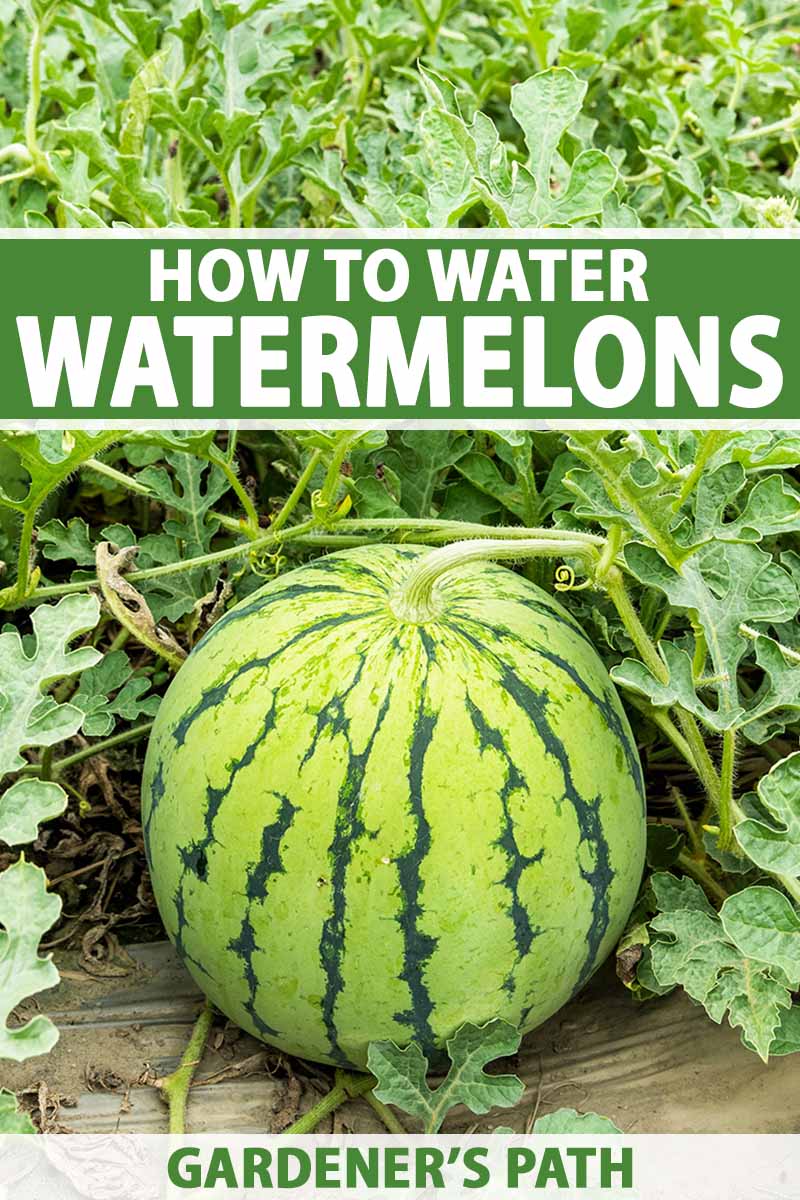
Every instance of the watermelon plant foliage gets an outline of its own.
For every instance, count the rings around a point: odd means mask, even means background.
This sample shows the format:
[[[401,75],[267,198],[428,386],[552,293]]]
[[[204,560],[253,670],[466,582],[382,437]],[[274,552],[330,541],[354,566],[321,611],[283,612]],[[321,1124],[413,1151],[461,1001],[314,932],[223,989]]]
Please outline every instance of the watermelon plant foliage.
[[[373,1042],[369,1047],[368,1068],[378,1081],[374,1094],[381,1101],[393,1104],[421,1121],[424,1133],[438,1133],[448,1111],[462,1103],[474,1114],[483,1114],[495,1107],[513,1107],[521,1098],[525,1087],[515,1075],[487,1075],[483,1068],[494,1059],[515,1054],[521,1039],[514,1027],[496,1019],[483,1028],[466,1024],[446,1044],[451,1066],[444,1080],[433,1090],[427,1082],[429,1063],[418,1044],[412,1042],[406,1049],[400,1049],[392,1042]]]
[[[4,888],[24,877],[25,891],[14,886],[15,905],[0,946],[0,1003],[5,1014],[4,1056],[43,1051],[55,1035],[41,1022],[25,1035],[26,994],[55,982],[55,966],[37,966],[36,944],[57,917],[58,897],[38,883],[47,867],[46,841],[34,840],[40,822],[57,822],[66,797],[80,821],[80,764],[102,753],[112,767],[138,770],[157,702],[183,659],[166,646],[187,652],[235,602],[246,602],[266,582],[337,549],[412,542],[430,548],[464,542],[507,563],[494,569],[524,574],[560,600],[597,646],[627,705],[645,766],[649,812],[648,860],[651,870],[620,946],[620,975],[642,1001],[680,987],[717,1022],[728,1020],[762,1059],[798,1050],[800,862],[797,851],[797,772],[800,701],[800,554],[798,548],[800,441],[794,433],[746,431],[539,434],[475,432],[135,434],[119,431],[103,446],[73,443],[72,435],[2,433],[0,448],[22,481],[5,509],[12,520],[0,548],[5,563],[0,720],[4,754],[0,815],[9,866],[0,879]],[[424,1123],[423,1048],[401,1051],[385,1043],[369,1051],[383,1094],[395,1102],[404,1087],[419,1095],[410,1105]],[[98,578],[90,560],[109,542],[132,551],[123,572],[103,585],[125,603],[97,605]],[[37,542],[40,526],[68,530],[80,520],[80,537]],[[17,558],[20,527],[35,531],[24,563]],[[184,594],[181,610],[158,610],[158,596]],[[135,598],[151,606],[148,625]]]
[[[681,225],[704,227],[793,225],[799,187],[795,140],[799,125],[796,7],[781,0],[713,0],[675,4],[665,0],[599,0],[591,5],[556,0],[321,0],[4,0],[0,8],[0,224],[22,227],[189,226],[507,226],[599,224],[615,227]]]

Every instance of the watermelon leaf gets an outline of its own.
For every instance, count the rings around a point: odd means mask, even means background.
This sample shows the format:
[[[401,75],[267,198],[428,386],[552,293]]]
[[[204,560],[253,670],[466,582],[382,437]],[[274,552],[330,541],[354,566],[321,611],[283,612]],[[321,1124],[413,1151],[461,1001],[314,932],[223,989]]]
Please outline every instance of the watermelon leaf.
[[[722,542],[754,543],[800,528],[800,496],[778,473],[751,481],[747,471],[764,465],[745,463],[738,440],[721,430],[689,435],[695,440],[693,455],[685,462],[685,446],[671,443],[668,434],[636,431],[612,446],[605,434],[586,431],[571,433],[568,443],[571,451],[586,466],[569,472],[564,484],[578,498],[573,511],[581,519],[622,526],[634,539],[652,543],[664,559],[675,568],[706,544]]]
[[[660,987],[682,986],[691,998],[704,1006],[710,1018],[719,1024],[727,1013],[730,1026],[741,1029],[743,1041],[767,1062],[774,1042],[778,1041],[783,1011],[792,1008],[792,993],[800,980],[800,919],[787,898],[773,888],[749,887],[725,900],[719,915],[714,912],[700,888],[689,879],[678,879],[666,873],[656,873],[651,882],[660,912],[651,922],[651,968]]]
[[[764,538],[800,529],[800,495],[777,474],[760,478],[751,489],[739,514],[731,519],[726,519],[726,515],[744,487],[747,477],[744,467],[738,462],[729,462],[701,476],[697,488],[694,522],[697,540],[720,540],[750,542],[759,542]]]
[[[774,888],[753,885],[728,898],[722,906],[719,916],[725,935],[748,957],[775,968],[785,976],[794,990],[800,986],[800,917],[788,898]]]
[[[584,1134],[609,1135],[618,1134],[622,1132],[610,1119],[592,1112],[580,1113],[573,1109],[563,1108],[536,1118],[531,1131],[536,1134],[566,1135],[571,1134]],[[494,1134],[513,1136],[515,1131],[509,1127],[498,1126],[494,1130]]]
[[[612,677],[619,686],[643,696],[656,708],[670,708],[677,705],[698,717],[710,728],[718,733],[739,723],[745,711],[737,706],[720,713],[706,705],[697,694],[692,659],[686,651],[669,641],[662,641],[657,648],[669,675],[666,682],[657,679],[645,664],[639,660],[627,659],[611,670]]]
[[[0,776],[15,772],[27,764],[21,750],[31,746],[51,746],[79,732],[84,714],[75,704],[57,702],[47,689],[56,681],[93,667],[102,657],[93,647],[70,649],[72,640],[96,626],[100,611],[96,596],[68,595],[54,606],[39,605],[32,617],[33,634],[23,639],[16,629],[6,629],[0,636]],[[62,901],[48,892],[45,873],[22,859],[0,874],[0,1056],[18,1061],[48,1051],[59,1037],[56,1029],[46,1018],[38,1016],[23,1026],[9,1031],[6,1020],[16,1006],[31,995],[57,984],[59,975],[50,958],[38,958],[37,949],[41,935],[57,920]],[[66,791],[56,782],[22,777],[0,794],[0,840],[14,846],[36,840],[39,823],[63,813],[67,803]]]
[[[430,1088],[427,1081],[429,1062],[416,1042],[402,1050],[390,1041],[370,1043],[367,1066],[378,1081],[374,1094],[379,1101],[392,1104],[420,1120],[426,1133],[437,1133],[450,1109],[460,1104],[477,1114],[487,1113],[492,1107],[512,1107],[519,1101],[524,1090],[523,1082],[513,1075],[486,1075],[484,1068],[493,1060],[514,1054],[519,1047],[520,1035],[506,1022],[495,1020],[481,1027],[465,1023],[447,1043],[447,1049],[452,1065],[445,1079],[435,1090]]]
[[[533,1133],[556,1135],[577,1134],[614,1135],[622,1132],[610,1119],[592,1112],[580,1113],[573,1109],[566,1108],[541,1116],[533,1123]]]
[[[58,1039],[58,1030],[48,1018],[38,1014],[20,1026],[9,1028],[7,1023],[10,1015],[18,1005],[32,995],[55,986],[59,981],[59,976],[50,956],[42,958],[37,954],[39,939],[57,920],[61,910],[61,898],[49,892],[44,871],[21,859],[0,874],[0,1057],[18,1062],[48,1052]]]
[[[625,435],[618,445],[611,446],[605,433],[589,431],[574,431],[566,442],[570,451],[584,465],[568,472],[564,478],[564,486],[577,498],[573,503],[573,515],[583,520],[597,521],[606,528],[612,525],[624,528],[631,537],[647,540],[680,553],[671,534],[678,518],[675,505],[683,480],[666,457],[662,445],[651,443],[638,432]]]
[[[800,1005],[795,1003],[791,1008],[782,1010],[780,1023],[776,1032],[774,1040],[770,1048],[770,1057],[783,1056],[794,1053],[800,1052]],[[753,1048],[745,1038],[745,1043],[751,1050]]]
[[[164,466],[148,466],[137,475],[137,481],[145,486],[164,506],[170,516],[164,523],[164,531],[181,543],[187,557],[196,556],[206,551],[220,523],[210,514],[212,508],[228,489],[229,484],[221,470],[212,464],[207,471],[204,463],[184,452],[167,452],[166,459],[173,472],[172,476]]]
[[[26,746],[51,746],[76,733],[81,727],[83,712],[71,703],[58,704],[46,691],[47,687],[58,679],[73,675],[99,662],[101,654],[91,647],[69,650],[69,643],[79,635],[93,629],[99,618],[100,610],[97,598],[90,595],[67,595],[54,606],[41,605],[35,609],[31,619],[35,640],[30,651],[16,630],[6,629],[0,636],[0,774],[16,771],[26,764],[20,752]]]
[[[629,571],[642,585],[662,592],[675,610],[695,614],[707,646],[713,672],[708,681],[687,671],[686,653],[673,646],[671,652],[662,648],[662,656],[671,673],[666,693],[647,669],[632,672],[627,662],[619,681],[628,680],[633,687],[651,696],[657,706],[670,702],[670,695],[716,730],[731,728],[739,724],[745,714],[738,687],[738,669],[751,644],[742,626],[749,628],[753,622],[779,623],[792,621],[800,606],[797,585],[787,570],[756,545],[722,542],[704,546],[678,568],[668,565],[655,547],[634,541],[625,547],[624,556]],[[696,689],[713,686],[717,697],[717,707],[711,710],[701,699],[689,697],[690,677]],[[759,696],[759,714],[762,718],[768,707],[765,696]],[[786,702],[782,686],[775,702],[782,707]]]
[[[73,697],[73,704],[84,711],[83,732],[88,736],[106,736],[114,729],[117,718],[130,722],[141,716],[154,716],[161,698],[150,693],[150,680],[143,676],[135,675],[126,653],[121,650],[107,652],[100,662],[82,673],[78,689]]]
[[[0,1088],[0,1134],[22,1134],[35,1133],[35,1127],[27,1114],[19,1110],[15,1094],[4,1088]]]
[[[535,186],[530,188],[529,211],[511,223],[567,225],[601,212],[605,196],[614,188],[617,172],[608,156],[599,150],[586,150],[576,158],[562,183],[562,195],[556,200],[551,191],[551,180],[556,172],[558,148],[565,133],[581,111],[588,85],[567,68],[551,68],[513,86],[511,90],[511,112],[521,127],[529,153],[528,170]],[[518,188],[525,176],[518,173],[515,179]]]
[[[30,523],[54,491],[82,465],[121,438],[120,433],[107,431],[97,434],[76,430],[64,432],[54,430],[37,433],[0,431],[0,445],[10,450],[28,477],[27,491],[22,495],[16,484],[9,492],[0,484],[0,506],[11,509],[23,517],[23,529],[30,528]],[[14,607],[23,601],[39,580],[39,568],[34,568],[30,542],[27,536],[18,540],[17,579],[13,585],[0,590],[0,609]]]
[[[787,726],[797,719],[797,715],[800,710],[800,673],[797,666],[800,659],[796,652],[764,634],[760,634],[754,641],[756,663],[763,673],[761,685],[741,722],[741,731],[748,740],[759,745],[785,732]],[[782,565],[790,565],[785,561],[789,556],[783,556]]]
[[[772,819],[771,823],[753,818],[744,819],[735,828],[736,839],[751,861],[764,870],[794,876],[800,876],[800,752],[778,762],[757,785],[757,795],[763,807]]]
[[[61,814],[66,809],[67,797],[62,787],[54,782],[31,778],[18,780],[0,796],[0,841],[12,846],[33,842],[38,837],[38,824]]]
[[[75,517],[69,520],[66,525],[60,519],[52,519],[39,527],[39,544],[43,546],[42,556],[52,561],[70,560],[81,566],[93,566],[95,559],[94,549],[87,524],[83,519]]]
[[[447,469],[458,463],[472,448],[471,437],[454,431],[422,431],[409,430],[402,433],[381,450],[378,455],[386,466],[392,470],[399,483],[402,509],[410,516],[425,518],[432,515],[432,504],[435,491]]]

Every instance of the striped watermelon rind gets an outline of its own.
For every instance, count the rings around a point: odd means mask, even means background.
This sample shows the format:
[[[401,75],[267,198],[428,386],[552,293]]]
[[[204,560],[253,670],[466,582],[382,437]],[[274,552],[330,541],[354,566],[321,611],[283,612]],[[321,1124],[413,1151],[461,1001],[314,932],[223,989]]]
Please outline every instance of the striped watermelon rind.
[[[287,1052],[327,1063],[363,1067],[370,1040],[416,1041],[430,1055],[461,1025],[501,1018],[526,1031],[541,1023],[582,986],[618,940],[636,896],[645,857],[644,789],[637,750],[618,696],[598,655],[577,624],[555,600],[507,568],[486,561],[453,567],[436,583],[440,615],[421,623],[398,617],[391,604],[423,548],[385,545],[338,552],[281,576],[229,612],[211,629],[182,667],[160,707],[149,745],[143,781],[143,829],[155,893],[166,930],[195,979],[217,1007],[248,1031]]]

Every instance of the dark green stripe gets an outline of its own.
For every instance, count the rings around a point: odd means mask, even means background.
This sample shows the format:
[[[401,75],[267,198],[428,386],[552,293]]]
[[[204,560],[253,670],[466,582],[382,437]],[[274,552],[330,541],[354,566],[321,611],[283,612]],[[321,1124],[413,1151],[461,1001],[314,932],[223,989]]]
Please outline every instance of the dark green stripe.
[[[409,767],[408,774],[409,808],[415,824],[414,837],[408,849],[398,858],[396,863],[402,895],[402,907],[397,919],[404,938],[404,959],[400,977],[409,988],[410,1006],[406,1011],[395,1014],[395,1020],[411,1029],[415,1040],[429,1059],[435,1050],[435,1036],[429,1022],[434,1007],[424,979],[425,968],[437,945],[437,939],[422,932],[418,924],[423,913],[421,867],[431,847],[431,828],[426,816],[423,800],[423,782],[425,758],[432,741],[438,717],[427,705],[427,671],[422,684],[409,747]]]
[[[215,842],[214,825],[225,799],[230,793],[240,772],[252,763],[258,749],[274,729],[276,720],[275,714],[277,693],[272,693],[270,709],[265,714],[262,727],[255,739],[247,746],[241,757],[230,766],[225,788],[218,788],[208,785],[206,789],[206,803],[203,814],[205,833],[199,841],[193,841],[187,846],[178,848],[183,866],[173,898],[178,920],[175,945],[178,953],[209,974],[200,963],[189,955],[185,945],[185,933],[189,926],[185,908],[185,885],[189,875],[205,884],[208,878],[208,851]]]
[[[622,719],[611,695],[598,696],[588,685],[573,665],[561,656],[538,643],[529,642],[506,627],[487,624],[473,617],[459,615],[459,623],[466,621],[485,632],[490,641],[507,642],[543,658],[565,674],[590,702],[600,711],[610,730],[619,742],[644,808],[645,800],[644,780],[637,748],[629,737]]]
[[[367,581],[376,585],[377,591],[382,594],[387,593],[387,584],[391,581],[361,561],[335,553],[328,556],[319,558],[306,565],[303,569],[317,573],[330,574],[355,581]],[[361,591],[352,594],[365,595],[370,595],[370,593]]]
[[[175,949],[181,959],[185,963],[190,963],[202,972],[208,978],[213,980],[213,976],[202,963],[191,955],[185,945],[184,936],[189,927],[189,922],[186,915],[185,906],[185,897],[182,886],[185,870],[173,899],[175,906],[177,923],[173,943]]]
[[[571,633],[577,636],[585,643],[593,648],[593,644],[584,630],[570,614],[554,601],[549,604],[547,595],[542,592],[542,599],[537,599],[534,585],[530,585],[530,590],[503,591],[492,586],[491,590],[487,589],[486,584],[476,580],[479,584],[478,589],[470,595],[465,594],[454,599],[450,608],[450,615],[475,619],[469,610],[462,610],[461,605],[466,602],[492,603],[495,599],[520,606],[566,628]],[[527,582],[524,578],[505,571],[522,584]]]
[[[228,943],[228,947],[242,960],[244,977],[249,991],[248,999],[244,1006],[258,1031],[263,1037],[276,1037],[281,1035],[263,1019],[257,1009],[257,997],[260,981],[253,964],[253,956],[259,948],[257,944],[251,918],[252,905],[256,902],[264,902],[267,898],[271,879],[286,872],[281,857],[281,842],[290,827],[299,808],[291,803],[286,796],[272,791],[273,796],[280,802],[277,820],[263,827],[261,839],[261,855],[259,861],[249,865],[246,887],[247,904],[239,936]]]
[[[356,844],[366,831],[361,812],[362,789],[369,757],[390,704],[392,688],[390,684],[364,750],[355,754],[350,736],[350,721],[342,711],[341,731],[347,742],[348,760],[344,779],[338,795],[333,837],[328,850],[328,859],[331,871],[331,912],[323,924],[319,950],[320,960],[326,979],[326,988],[322,1001],[321,1010],[333,1060],[345,1066],[351,1065],[339,1044],[335,1013],[338,998],[344,987],[342,961],[345,951],[346,886],[347,874]]]
[[[193,723],[202,713],[219,705],[226,697],[233,686],[239,679],[253,670],[264,669],[308,638],[340,626],[362,620],[367,620],[379,614],[376,609],[367,612],[352,614],[348,613],[330,616],[319,620],[299,631],[269,655],[252,659],[238,666],[228,678],[202,691],[200,700],[179,720],[172,732],[172,736],[178,745],[182,746]]]
[[[280,586],[249,601],[243,601],[221,617],[202,638],[197,645],[206,645],[217,634],[231,625],[282,602],[308,596],[315,598],[323,596],[358,598],[375,598],[372,593],[326,582],[290,582],[293,571],[285,579],[285,586]],[[349,581],[367,581],[374,584],[380,594],[388,594],[388,579],[383,578],[365,564],[333,555],[327,558],[320,558],[300,568],[306,578],[319,575],[335,575],[345,584]]]
[[[484,661],[493,663],[502,685],[517,706],[533,725],[546,751],[558,763],[564,786],[564,798],[571,804],[577,819],[581,842],[591,845],[595,858],[595,865],[590,871],[579,865],[579,873],[592,890],[592,918],[587,937],[587,953],[579,978],[578,986],[585,982],[594,968],[598,952],[609,925],[608,892],[615,875],[611,867],[609,846],[604,834],[599,810],[602,797],[599,793],[590,801],[581,796],[574,782],[566,749],[551,725],[547,715],[548,697],[545,692],[538,691],[522,680],[512,667],[466,629],[449,622],[448,627],[457,636],[463,637]]]
[[[349,741],[349,721],[343,708],[347,698],[360,681],[366,661],[366,655],[362,652],[357,652],[357,668],[354,676],[345,690],[335,695],[323,705],[317,714],[315,731],[301,762],[301,768],[311,759],[316,751],[321,736],[327,731],[332,738],[341,732]]]
[[[522,853],[517,842],[509,801],[514,792],[524,790],[529,793],[529,788],[525,778],[513,760],[500,730],[492,727],[467,692],[466,696],[467,710],[478,737],[481,753],[490,748],[499,753],[504,760],[506,776],[499,795],[503,811],[503,821],[501,833],[496,843],[507,855],[508,869],[501,883],[509,891],[511,899],[509,914],[513,923],[518,962],[528,954],[535,937],[541,934],[541,928],[532,926],[529,914],[519,897],[519,886],[523,873],[528,867],[541,861],[544,854],[544,847],[540,848],[534,855],[526,855]],[[507,991],[514,993],[513,966],[504,984]]]
[[[263,595],[248,602],[241,602],[221,617],[198,642],[198,646],[207,646],[216,635],[234,624],[255,614],[260,613],[280,603],[308,596],[316,598],[322,595],[335,597],[352,596],[356,594],[344,588],[331,585],[293,583]]]
[[[146,856],[152,871],[151,838],[151,829],[153,820],[166,791],[164,781],[163,762],[159,760],[150,782],[147,815],[143,823],[143,838]]]

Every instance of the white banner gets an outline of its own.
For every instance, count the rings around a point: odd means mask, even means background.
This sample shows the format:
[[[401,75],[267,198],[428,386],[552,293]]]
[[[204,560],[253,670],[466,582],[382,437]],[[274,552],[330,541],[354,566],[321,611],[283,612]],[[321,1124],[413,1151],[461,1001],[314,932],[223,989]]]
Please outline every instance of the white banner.
[[[213,1190],[242,1199],[266,1194],[308,1200],[335,1193],[347,1200],[402,1191],[416,1199],[468,1200],[481,1193],[490,1200],[555,1191],[566,1197],[649,1200],[800,1200],[800,1136],[731,1135],[699,1136],[477,1136],[427,1137],[308,1136],[302,1137],[201,1136],[197,1137],[53,1135],[0,1137],[0,1200],[151,1200]]]

